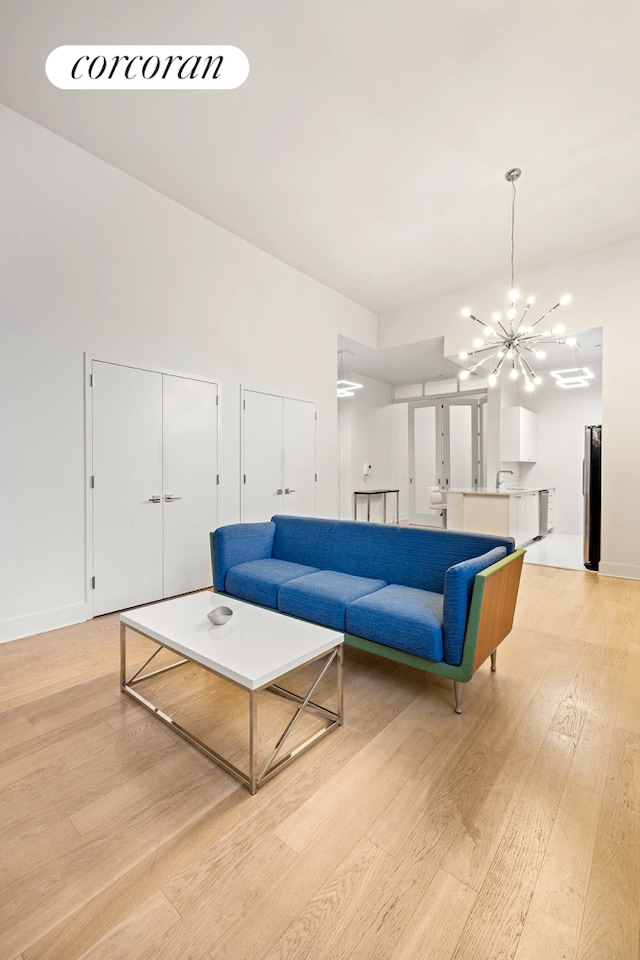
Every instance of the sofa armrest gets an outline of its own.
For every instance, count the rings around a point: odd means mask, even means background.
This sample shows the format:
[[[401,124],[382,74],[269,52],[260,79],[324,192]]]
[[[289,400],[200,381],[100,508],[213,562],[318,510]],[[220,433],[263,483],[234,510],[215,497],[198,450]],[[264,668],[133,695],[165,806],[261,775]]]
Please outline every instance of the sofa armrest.
[[[443,606],[443,645],[444,661],[452,665],[460,665],[463,657],[468,622],[476,576],[480,572],[491,567],[504,558],[507,552],[505,546],[498,546],[478,556],[472,556],[449,567],[444,577]]]
[[[519,548],[502,560],[476,574],[465,639],[465,659],[473,657],[472,673],[491,655],[511,631],[513,622],[525,551]]]
[[[253,560],[271,558],[276,524],[268,522],[240,523],[223,526],[210,533],[210,543],[214,590],[224,592],[226,575],[230,567]]]

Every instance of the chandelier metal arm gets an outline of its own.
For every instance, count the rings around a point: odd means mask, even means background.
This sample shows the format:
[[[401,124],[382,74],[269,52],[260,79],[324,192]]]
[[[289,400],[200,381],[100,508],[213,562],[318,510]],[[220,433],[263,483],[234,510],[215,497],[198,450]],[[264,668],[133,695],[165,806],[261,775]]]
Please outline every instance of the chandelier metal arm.
[[[537,320],[532,324],[532,328],[536,326],[554,311],[562,305],[558,302],[547,311]]]
[[[494,343],[493,344],[489,344],[483,347],[480,347],[468,352],[467,355],[469,357],[475,356],[477,354],[485,352],[491,350],[495,350],[495,348],[501,344]]]
[[[498,375],[501,368],[505,361],[506,357],[506,353],[500,357],[500,358],[498,363],[496,367],[493,372],[493,375],[496,376]]]
[[[523,366],[523,373],[527,374],[533,379],[535,379],[536,374],[528,362],[525,356],[518,350],[518,356]]]

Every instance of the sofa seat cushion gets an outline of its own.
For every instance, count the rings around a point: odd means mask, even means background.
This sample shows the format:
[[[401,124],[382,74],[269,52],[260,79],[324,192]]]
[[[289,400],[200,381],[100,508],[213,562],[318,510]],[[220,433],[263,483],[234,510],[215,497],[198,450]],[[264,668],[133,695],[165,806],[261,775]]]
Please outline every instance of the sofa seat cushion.
[[[248,561],[235,565],[227,571],[224,588],[227,593],[249,601],[276,609],[278,591],[284,583],[316,572],[318,568],[271,558]]]
[[[284,584],[278,592],[278,609],[282,611],[322,625],[344,631],[346,623],[345,614],[348,605],[355,600],[387,586],[384,580],[366,578],[325,570],[302,577]]]
[[[443,661],[443,594],[395,584],[391,584],[377,592],[354,601],[348,607],[346,620],[347,632],[436,662]]]

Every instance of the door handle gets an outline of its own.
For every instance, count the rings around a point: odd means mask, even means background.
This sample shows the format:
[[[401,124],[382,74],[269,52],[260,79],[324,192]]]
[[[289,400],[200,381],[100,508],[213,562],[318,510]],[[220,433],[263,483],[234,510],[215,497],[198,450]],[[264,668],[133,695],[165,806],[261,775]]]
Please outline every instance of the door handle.
[[[275,495],[282,495],[284,491],[283,490],[282,488],[278,488],[275,493],[277,494]]]
[[[162,499],[160,495],[155,495],[149,498],[148,497],[148,502],[156,503],[160,503]]]
[[[285,494],[291,494],[297,491],[294,490],[296,489],[285,488],[284,491]]]
[[[166,494],[164,498],[166,502],[171,502],[175,500],[179,500],[183,498],[180,496],[175,496],[171,494]]]

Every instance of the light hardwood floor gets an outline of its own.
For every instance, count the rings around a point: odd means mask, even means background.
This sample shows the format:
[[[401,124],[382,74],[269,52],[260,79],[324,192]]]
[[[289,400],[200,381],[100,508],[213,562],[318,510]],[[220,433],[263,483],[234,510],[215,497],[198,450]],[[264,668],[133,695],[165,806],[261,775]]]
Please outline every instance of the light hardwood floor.
[[[350,649],[345,652],[345,724],[253,796],[118,690],[119,629],[117,615],[0,646],[1,707],[0,956],[3,960],[383,960],[638,960],[640,940],[640,583],[528,564],[524,570],[514,630],[500,648],[495,675],[486,664],[464,688],[463,715],[454,714],[452,684]],[[163,687],[168,700],[187,709],[205,725],[212,681],[187,668]],[[229,736],[238,736],[246,704],[240,691],[220,693],[231,716]]]

